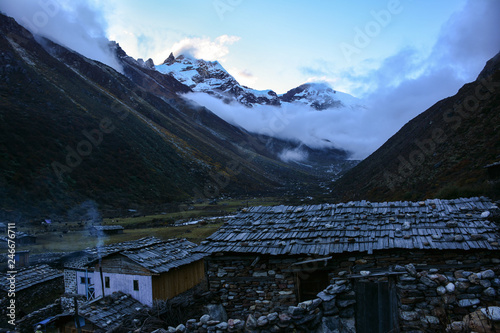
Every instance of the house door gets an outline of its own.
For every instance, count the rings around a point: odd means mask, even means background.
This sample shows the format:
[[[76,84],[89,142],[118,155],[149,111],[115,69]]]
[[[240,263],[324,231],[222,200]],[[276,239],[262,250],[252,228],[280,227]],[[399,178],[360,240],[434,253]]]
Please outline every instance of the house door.
[[[356,333],[388,333],[399,332],[397,298],[393,281],[391,279],[384,281],[358,281],[355,283],[356,303]]]

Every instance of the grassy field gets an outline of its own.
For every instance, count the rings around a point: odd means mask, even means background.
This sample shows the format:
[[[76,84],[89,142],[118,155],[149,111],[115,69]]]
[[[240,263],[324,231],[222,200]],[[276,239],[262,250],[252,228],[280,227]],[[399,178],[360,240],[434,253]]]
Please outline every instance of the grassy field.
[[[149,236],[154,236],[162,239],[177,238],[185,238],[197,244],[213,233],[228,219],[223,217],[233,214],[239,209],[247,206],[270,205],[275,205],[279,203],[275,198],[255,198],[247,200],[233,200],[219,201],[217,205],[197,204],[191,205],[181,212],[171,213],[164,213],[155,215],[107,219],[102,220],[102,225],[122,225],[125,229],[123,234],[112,235],[99,239],[95,236],[90,235],[87,225],[80,224],[76,221],[52,225],[50,231],[45,231],[41,228],[26,230],[37,235],[37,244],[21,248],[30,250],[32,254],[51,252],[69,252],[82,250],[89,247],[95,247],[99,241],[109,244],[137,239]],[[177,221],[202,220],[204,219],[208,222],[191,225],[174,226],[173,223]],[[222,217],[212,221],[210,217]]]
[[[104,244],[109,244],[137,239],[149,236],[154,236],[161,239],[178,238],[185,238],[197,244],[217,230],[224,222],[214,223],[216,224],[182,226],[174,227],[143,228],[133,229],[126,229],[123,234],[114,235],[101,238]],[[95,247],[100,240],[95,236],[91,236],[88,231],[71,231],[65,234],[58,232],[49,232],[41,234],[37,236],[37,244],[23,247],[23,249],[28,249],[33,254],[51,252],[69,252],[82,250],[89,247]]]

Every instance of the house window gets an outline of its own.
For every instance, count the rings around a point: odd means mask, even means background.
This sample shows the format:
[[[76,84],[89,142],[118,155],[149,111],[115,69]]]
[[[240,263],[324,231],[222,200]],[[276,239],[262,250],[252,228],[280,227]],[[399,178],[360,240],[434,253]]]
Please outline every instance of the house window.
[[[107,276],[105,278],[105,288],[110,288],[110,278],[111,277]]]
[[[133,280],[133,290],[135,291],[139,291],[139,284],[138,280]]]
[[[87,283],[85,277],[80,277],[80,283],[82,284],[86,284],[86,283],[90,285],[91,284],[91,280],[90,276],[88,279],[87,277]]]

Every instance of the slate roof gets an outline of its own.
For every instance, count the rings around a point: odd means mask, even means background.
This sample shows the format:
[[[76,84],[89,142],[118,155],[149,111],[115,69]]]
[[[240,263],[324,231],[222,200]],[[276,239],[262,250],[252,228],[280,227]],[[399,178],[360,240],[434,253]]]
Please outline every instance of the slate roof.
[[[24,269],[18,270],[15,276],[16,282],[15,280],[16,291],[20,291],[31,287],[44,282],[63,277],[63,273],[56,269],[54,269],[44,263],[43,265],[30,266],[30,267]],[[10,275],[8,274],[1,274],[0,281],[0,288],[3,290],[9,290],[9,285],[7,279]]]
[[[197,245],[185,239],[171,239],[166,241],[148,246],[139,248],[122,251],[120,253],[136,263],[154,273],[158,274],[169,271],[170,269],[182,266],[199,260],[207,255],[203,253],[194,253],[193,250]]]
[[[92,228],[98,231],[106,231],[119,230],[123,230],[124,228],[123,226],[119,225],[106,225],[102,226],[93,226]]]
[[[84,268],[90,262],[113,253],[115,253],[126,250],[131,249],[149,246],[159,243],[164,242],[164,241],[158,238],[150,236],[151,237],[144,237],[140,239],[136,240],[117,243],[89,248],[82,251],[75,252],[68,255],[61,259],[63,263],[64,267],[71,268]],[[82,258],[88,258],[85,260],[79,260]]]
[[[498,210],[489,199],[482,197],[450,200],[431,199],[419,202],[400,201],[396,202],[375,202],[361,201],[345,203],[304,206],[293,206],[253,207],[244,209],[201,244],[197,250],[210,253],[243,253],[281,255],[327,255],[346,252],[366,252],[370,254],[377,250],[400,249],[468,250],[476,249],[499,250],[497,225],[487,219],[488,210]]]
[[[79,308],[78,314],[107,332],[112,331],[117,328],[127,319],[149,308],[140,303],[129,295],[122,292],[114,292],[113,294],[84,305]]]

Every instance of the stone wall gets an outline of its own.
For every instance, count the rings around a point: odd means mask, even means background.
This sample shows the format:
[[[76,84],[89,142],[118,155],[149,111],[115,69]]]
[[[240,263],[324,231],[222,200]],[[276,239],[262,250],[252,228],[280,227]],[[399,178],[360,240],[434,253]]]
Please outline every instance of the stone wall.
[[[294,274],[288,268],[296,260],[290,259],[274,260],[269,258],[257,260],[257,256],[221,258],[212,258],[208,264],[207,272],[210,291],[217,295],[215,302],[220,303],[224,306],[229,316],[243,318],[254,312],[269,313],[285,309],[289,306],[297,303],[295,292],[296,288]]]
[[[500,305],[500,259],[497,251],[462,252],[415,251],[404,253],[383,252],[375,255],[357,254],[330,259],[327,265],[320,261],[310,261],[309,267],[303,267],[309,275],[318,270],[328,270],[331,284],[316,299],[296,304],[296,280],[298,272],[290,265],[306,258],[262,258],[256,262],[256,257],[212,257],[207,260],[210,290],[219,294],[217,300],[222,303],[231,319],[226,322],[221,322],[205,317],[201,320],[191,320],[179,328],[191,332],[221,331],[236,332],[245,329],[251,332],[285,332],[292,330],[313,332],[355,332],[356,295],[354,286],[359,281],[390,279],[395,287],[395,318],[401,332],[442,332],[458,328],[464,329],[464,317],[481,308]]]

